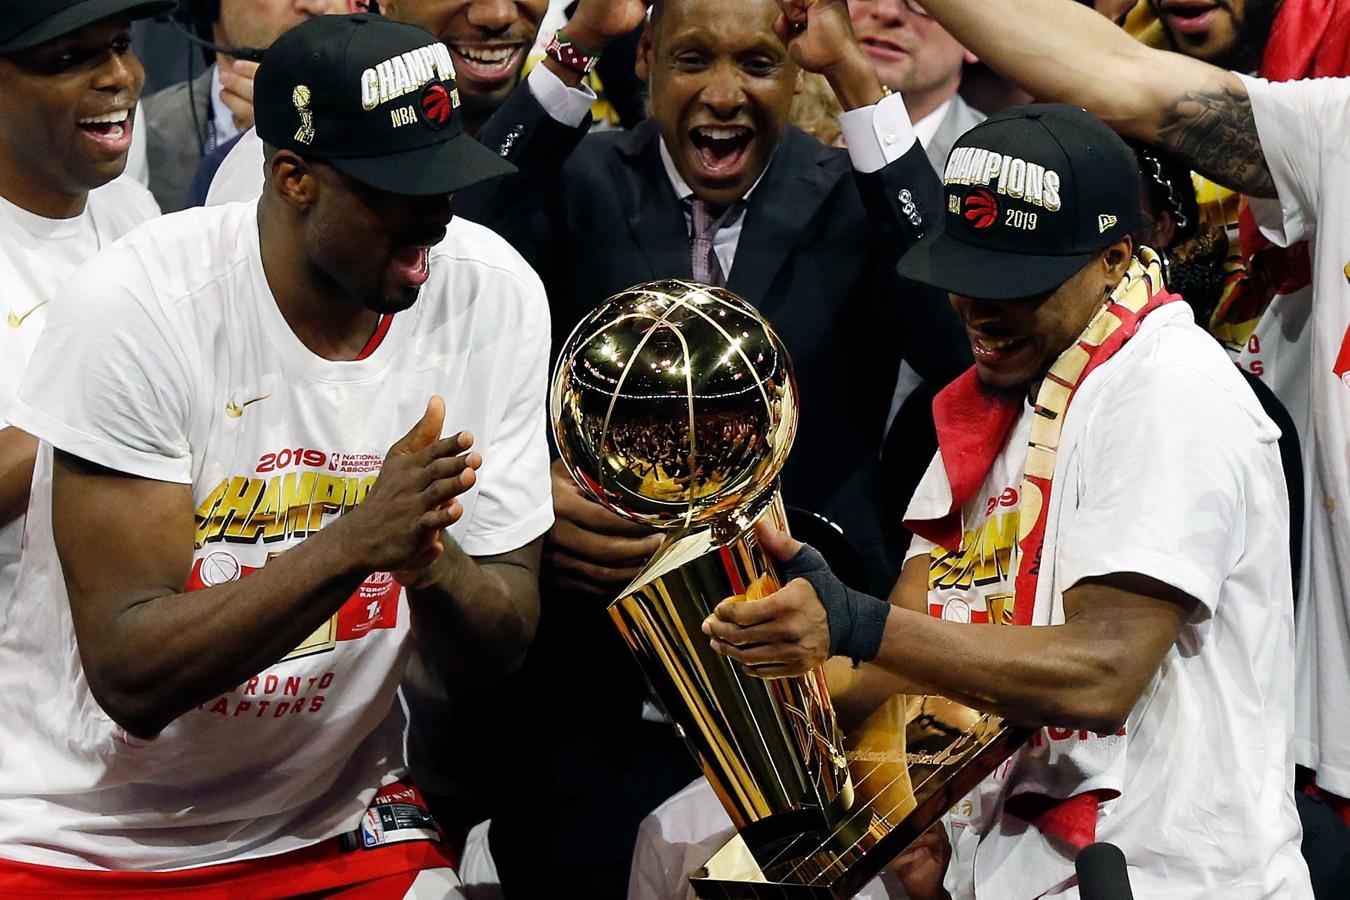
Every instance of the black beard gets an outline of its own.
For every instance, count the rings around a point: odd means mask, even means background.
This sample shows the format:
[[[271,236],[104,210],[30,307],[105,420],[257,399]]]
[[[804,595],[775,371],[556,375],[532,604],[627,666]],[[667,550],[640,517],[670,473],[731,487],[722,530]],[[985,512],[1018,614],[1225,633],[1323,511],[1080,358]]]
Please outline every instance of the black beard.
[[[1237,38],[1229,50],[1212,61],[1219,67],[1242,73],[1253,73],[1259,70],[1270,34],[1271,27],[1280,4],[1279,0],[1268,2],[1264,0],[1248,0],[1245,20],[1239,28]]]
[[[1283,0],[1249,0],[1245,12],[1245,20],[1237,27],[1238,33],[1233,45],[1210,61],[1212,65],[1242,73],[1253,73],[1259,70],[1273,21]],[[1170,32],[1163,28],[1169,43],[1174,51],[1179,52]],[[1149,0],[1153,13],[1161,18],[1157,0]]]

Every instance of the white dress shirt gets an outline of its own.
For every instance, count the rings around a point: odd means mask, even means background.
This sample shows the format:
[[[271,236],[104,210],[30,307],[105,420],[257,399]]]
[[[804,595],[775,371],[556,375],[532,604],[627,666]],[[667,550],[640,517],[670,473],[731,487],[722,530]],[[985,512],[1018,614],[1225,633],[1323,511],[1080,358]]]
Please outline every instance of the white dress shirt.
[[[213,147],[218,147],[228,142],[241,132],[236,125],[232,112],[221,98],[223,88],[219,72],[219,63],[211,68],[210,102],[214,137]]]

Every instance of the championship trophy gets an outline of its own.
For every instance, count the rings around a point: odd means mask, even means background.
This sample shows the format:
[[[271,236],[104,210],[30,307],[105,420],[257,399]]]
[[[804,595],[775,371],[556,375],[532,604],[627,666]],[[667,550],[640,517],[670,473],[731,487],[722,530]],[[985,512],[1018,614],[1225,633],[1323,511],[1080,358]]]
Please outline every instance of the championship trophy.
[[[729,291],[681,281],[661,281],[629,289],[605,302],[579,324],[561,351],[552,385],[551,412],[561,456],[573,478],[598,502],[624,516],[669,532],[659,551],[608,610],[663,705],[677,724],[739,833],[690,878],[700,898],[849,898],[1021,744],[1027,733],[944,698],[896,695],[873,712],[845,739],[826,688],[825,670],[771,680],[755,677],[713,650],[700,624],[722,600],[763,598],[782,586],[774,565],[756,541],[751,525],[764,515],[786,523],[776,483],[795,434],[799,399],[791,362],[778,336],[753,307]]]

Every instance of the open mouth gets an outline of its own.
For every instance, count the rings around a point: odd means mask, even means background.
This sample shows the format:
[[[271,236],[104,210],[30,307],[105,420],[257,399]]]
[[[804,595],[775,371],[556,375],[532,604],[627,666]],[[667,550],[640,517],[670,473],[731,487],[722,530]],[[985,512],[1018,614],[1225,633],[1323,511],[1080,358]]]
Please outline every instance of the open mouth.
[[[502,82],[513,78],[518,68],[525,47],[519,43],[506,45],[464,44],[448,44],[458,77],[488,83]]]
[[[412,287],[419,287],[428,281],[430,270],[429,258],[430,250],[444,240],[448,229],[443,226],[419,230],[408,235],[403,242],[394,246],[391,253],[391,272],[396,281],[405,286]]]
[[[990,366],[998,366],[1006,363],[1030,345],[1030,339],[1022,337],[1008,337],[996,338],[971,332],[970,339],[973,353],[977,362]]]
[[[87,136],[111,153],[118,154],[126,152],[130,148],[132,129],[129,110],[124,109],[77,120],[78,127]]]
[[[690,131],[691,145],[698,164],[705,174],[714,178],[732,177],[740,172],[747,158],[749,149],[754,138],[754,130],[743,126],[699,126]]]
[[[394,249],[391,259],[391,271],[396,281],[402,285],[410,287],[420,287],[429,279],[429,245],[406,245]]]
[[[1186,2],[1174,2],[1163,5],[1161,11],[1171,27],[1176,31],[1183,34],[1202,34],[1207,33],[1220,6],[1206,0],[1199,2]]]

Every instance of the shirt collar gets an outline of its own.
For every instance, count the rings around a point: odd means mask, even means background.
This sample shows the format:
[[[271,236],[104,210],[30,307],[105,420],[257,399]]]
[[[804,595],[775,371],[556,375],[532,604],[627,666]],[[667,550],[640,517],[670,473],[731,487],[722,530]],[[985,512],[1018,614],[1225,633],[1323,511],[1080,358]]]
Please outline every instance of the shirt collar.
[[[218,65],[211,66],[210,93],[211,120],[213,124],[215,133],[215,145],[219,146],[227,142],[240,133],[235,123],[232,112],[221,99],[223,88],[220,78]]]
[[[952,105],[953,99],[949,98],[926,116],[913,124],[913,129],[921,145],[926,149],[935,137],[937,131]]]

